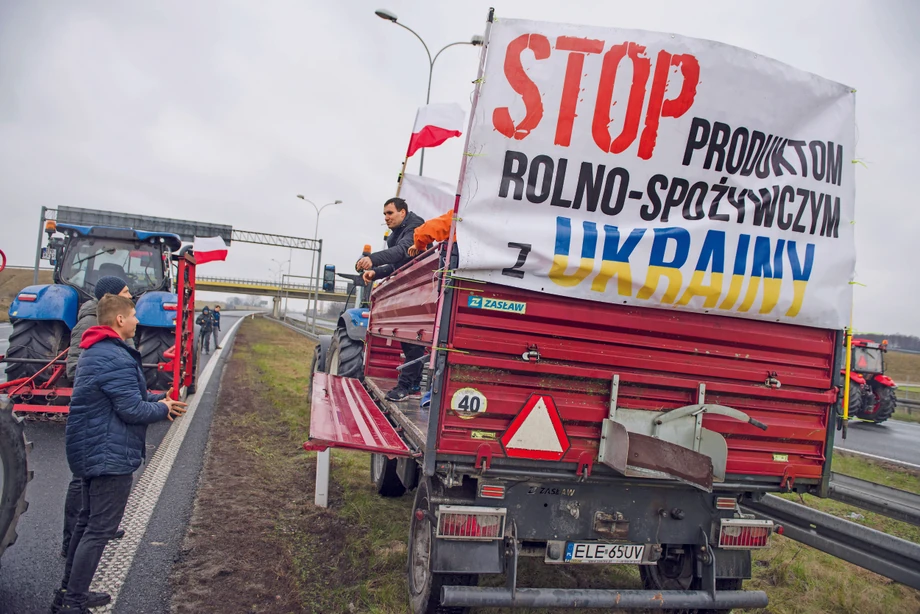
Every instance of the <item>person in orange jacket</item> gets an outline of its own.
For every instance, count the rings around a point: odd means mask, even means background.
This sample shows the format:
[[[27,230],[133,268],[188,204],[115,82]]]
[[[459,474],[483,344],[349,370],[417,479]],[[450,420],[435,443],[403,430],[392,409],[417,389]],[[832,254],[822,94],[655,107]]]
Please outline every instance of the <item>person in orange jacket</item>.
[[[448,240],[453,217],[453,209],[442,215],[431,219],[419,226],[414,231],[414,244],[408,248],[408,255],[413,257],[422,252],[433,242],[442,242]]]

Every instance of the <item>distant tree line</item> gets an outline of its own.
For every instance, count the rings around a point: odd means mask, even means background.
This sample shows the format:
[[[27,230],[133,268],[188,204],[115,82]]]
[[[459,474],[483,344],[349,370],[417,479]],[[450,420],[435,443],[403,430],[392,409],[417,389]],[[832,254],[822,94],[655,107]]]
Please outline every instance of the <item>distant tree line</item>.
[[[895,334],[889,335],[873,333],[857,333],[853,336],[857,338],[869,339],[873,341],[880,342],[887,339],[890,350],[903,350],[920,352],[920,337],[909,335]]]

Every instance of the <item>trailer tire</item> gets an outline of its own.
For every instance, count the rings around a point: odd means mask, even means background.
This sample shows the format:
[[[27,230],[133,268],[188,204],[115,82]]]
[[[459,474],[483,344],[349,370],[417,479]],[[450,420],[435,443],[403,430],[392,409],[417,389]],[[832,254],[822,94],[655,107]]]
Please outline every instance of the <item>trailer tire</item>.
[[[397,459],[389,459],[383,454],[371,453],[370,468],[371,478],[379,495],[386,498],[395,498],[400,497],[405,494],[406,488],[399,477],[397,469]]]
[[[17,538],[16,528],[19,518],[28,508],[28,503],[25,498],[27,484],[32,478],[32,473],[28,468],[28,453],[31,445],[25,438],[22,420],[12,413],[13,404],[5,400],[0,403],[0,557],[9,546],[14,544]]]
[[[658,565],[652,566],[640,566],[640,576],[646,589],[663,591],[670,590],[697,590],[701,588],[699,579],[694,577],[693,555],[685,554],[677,561],[660,560]],[[742,579],[728,578],[716,579],[716,590],[742,590]],[[710,609],[671,609],[663,611],[672,614],[725,614],[731,611]]]
[[[408,586],[410,602],[410,611],[414,614],[465,614],[469,609],[465,607],[441,607],[440,602],[440,590],[442,586],[476,586],[479,577],[475,574],[433,574],[430,569],[430,558],[431,548],[435,538],[435,528],[428,519],[433,517],[433,510],[431,502],[431,481],[425,477],[419,484],[410,521],[410,532],[408,546]],[[418,518],[415,511],[423,510],[422,519]]]
[[[171,329],[154,327],[138,327],[135,339],[136,348],[141,355],[142,364],[157,364],[165,361],[164,353],[175,344],[175,331]],[[153,390],[167,391],[172,384],[172,373],[152,367],[143,367],[147,389]]]
[[[362,379],[364,374],[364,341],[352,339],[344,328],[339,328],[335,332],[326,357],[326,373],[345,377]]]
[[[21,319],[13,321],[13,329],[9,339],[9,347],[6,354],[7,358],[36,359],[51,363],[70,343],[70,336],[69,331],[63,322],[44,320],[26,320]],[[45,364],[24,364],[8,363],[6,369],[7,381],[32,376],[43,368]],[[40,376],[36,377],[35,383],[45,383],[49,378],[54,369],[47,369]]]

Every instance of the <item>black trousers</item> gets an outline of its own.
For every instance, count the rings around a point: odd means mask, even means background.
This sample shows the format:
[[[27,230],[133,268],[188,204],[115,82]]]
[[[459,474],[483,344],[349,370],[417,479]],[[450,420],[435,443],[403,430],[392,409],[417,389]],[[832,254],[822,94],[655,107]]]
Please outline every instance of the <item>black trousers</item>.
[[[420,385],[421,377],[424,365],[424,361],[419,361],[402,369],[399,376],[397,385],[411,391]],[[402,342],[401,346],[406,359],[406,363],[422,357],[425,353],[423,346]]]
[[[82,605],[87,600],[90,586],[106,545],[114,536],[122,519],[132,485],[132,474],[113,476],[102,476],[82,479],[82,507],[69,545],[62,586],[67,591],[64,600],[65,605]]]
[[[73,476],[69,484],[65,500],[64,519],[62,550],[66,552],[68,548],[77,523],[82,506],[83,497],[82,492],[82,479]]]

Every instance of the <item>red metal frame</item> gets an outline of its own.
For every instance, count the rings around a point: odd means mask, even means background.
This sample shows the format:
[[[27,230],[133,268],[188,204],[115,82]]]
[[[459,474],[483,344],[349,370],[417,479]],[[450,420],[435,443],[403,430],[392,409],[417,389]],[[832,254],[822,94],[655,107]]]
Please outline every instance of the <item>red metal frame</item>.
[[[412,453],[366,391],[357,380],[318,372],[314,374],[311,408],[310,441],[303,444],[304,449],[310,451],[322,451],[330,447],[338,447],[386,454],[390,457],[410,457]]]
[[[157,365],[160,370],[173,370],[173,398],[178,400],[181,388],[186,388],[194,382],[196,361],[194,326],[195,292],[195,260],[191,253],[187,252],[177,257],[177,291],[178,295],[175,344],[163,354],[167,361]],[[73,388],[56,385],[65,374],[65,365],[57,363],[66,357],[67,350],[65,350],[29,378],[22,378],[0,384],[0,392],[8,394],[13,403],[13,412],[68,413]],[[52,373],[46,381],[36,385],[36,377],[53,367]],[[184,348],[176,361],[176,347]]]

